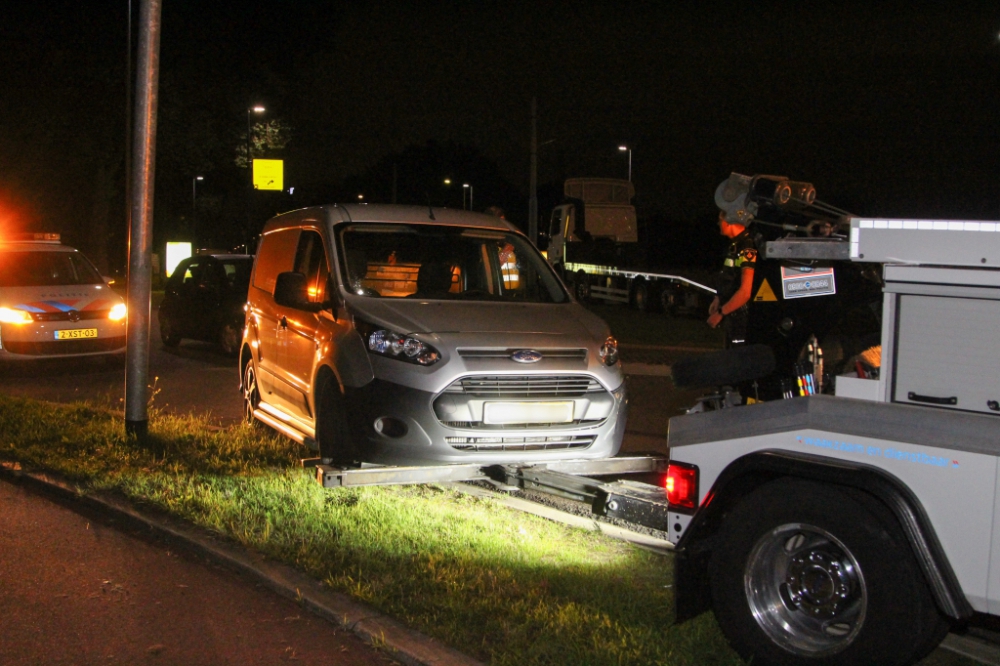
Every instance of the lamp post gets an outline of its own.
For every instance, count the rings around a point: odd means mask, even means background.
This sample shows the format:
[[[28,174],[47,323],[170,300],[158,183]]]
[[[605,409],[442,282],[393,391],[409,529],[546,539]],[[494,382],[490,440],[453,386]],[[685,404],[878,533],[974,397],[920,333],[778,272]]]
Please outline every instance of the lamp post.
[[[632,149],[625,145],[619,145],[619,151],[628,153],[628,179],[630,183],[632,179]]]
[[[472,185],[468,183],[463,183],[463,210],[467,209],[466,208],[465,203],[465,190],[468,189],[469,191],[469,204],[468,209],[471,210],[474,208],[474,189]]]
[[[197,231],[196,206],[196,191],[197,182],[204,180],[204,177],[199,175],[192,178],[192,225],[196,243],[198,242]]]
[[[255,105],[247,108],[246,158],[247,162],[248,178],[247,182],[248,188],[246,202],[247,225],[246,234],[250,234],[252,211],[253,181],[252,136],[252,114],[263,114],[266,110],[262,105]]]

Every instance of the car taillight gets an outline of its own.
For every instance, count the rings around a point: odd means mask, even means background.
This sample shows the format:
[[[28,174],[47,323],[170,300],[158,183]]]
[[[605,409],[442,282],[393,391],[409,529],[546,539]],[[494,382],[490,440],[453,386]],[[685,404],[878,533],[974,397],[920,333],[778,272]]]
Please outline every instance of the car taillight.
[[[698,496],[698,468],[693,465],[671,462],[668,467],[666,482],[666,492],[668,501],[672,509],[685,509],[692,510],[697,508]]]

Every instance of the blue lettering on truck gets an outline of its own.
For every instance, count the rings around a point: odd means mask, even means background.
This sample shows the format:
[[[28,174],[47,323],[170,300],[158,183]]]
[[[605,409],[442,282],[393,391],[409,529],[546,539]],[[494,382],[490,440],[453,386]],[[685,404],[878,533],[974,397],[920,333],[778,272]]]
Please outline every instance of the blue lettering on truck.
[[[898,460],[939,467],[958,468],[960,464],[957,460],[928,455],[923,453],[908,452],[893,448],[883,449],[878,446],[868,446],[860,444],[820,438],[796,436],[796,440],[802,445],[847,453],[863,454],[867,456]]]

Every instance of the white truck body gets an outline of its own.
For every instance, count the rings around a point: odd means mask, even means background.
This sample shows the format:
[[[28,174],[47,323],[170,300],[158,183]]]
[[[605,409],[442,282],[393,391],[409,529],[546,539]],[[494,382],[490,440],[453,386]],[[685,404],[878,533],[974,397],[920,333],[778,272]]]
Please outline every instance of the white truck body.
[[[691,615],[707,606],[694,578],[712,589],[712,606],[733,646],[756,663],[912,663],[937,642],[904,635],[871,637],[876,604],[897,602],[890,593],[872,586],[881,564],[864,559],[865,544],[838,539],[835,530],[794,520],[797,502],[809,504],[809,492],[868,504],[876,515],[888,509],[896,519],[884,521],[890,544],[903,546],[901,569],[913,558],[913,576],[920,577],[939,616],[950,624],[964,622],[975,612],[1000,614],[1000,422],[1000,360],[994,340],[1000,328],[1000,222],[852,219],[847,260],[884,263],[881,366],[877,380],[846,376],[836,384],[836,395],[816,395],[672,417],[668,437],[671,466],[697,471],[692,506],[670,505],[671,538],[679,549],[679,580],[679,614]],[[806,535],[826,534],[824,545],[782,569],[773,563],[763,567],[754,557],[767,551],[770,535],[785,537],[800,528]],[[747,547],[746,559],[728,562],[729,570],[742,563],[744,590],[728,592],[722,588],[724,549]],[[753,512],[746,502],[761,501],[759,533],[731,523]],[[803,561],[821,560],[836,551],[835,564],[806,567],[823,584],[804,585]],[[768,245],[768,259],[801,257],[811,252]],[[855,570],[841,597],[832,593],[844,567]],[[774,585],[773,595],[761,591],[757,576],[761,570]],[[844,520],[837,506],[827,507],[830,525]],[[752,548],[731,541],[742,530]],[[822,523],[823,512],[813,508],[808,515]],[[781,488],[790,489],[783,500],[774,500]],[[812,605],[801,600],[815,594]]]

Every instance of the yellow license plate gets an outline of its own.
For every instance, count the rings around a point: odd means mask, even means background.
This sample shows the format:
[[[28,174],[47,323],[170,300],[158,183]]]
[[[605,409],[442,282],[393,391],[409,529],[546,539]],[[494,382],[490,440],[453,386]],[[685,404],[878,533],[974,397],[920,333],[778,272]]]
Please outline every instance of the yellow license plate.
[[[60,340],[87,338],[98,338],[98,331],[95,327],[91,329],[77,329],[55,330],[55,339]]]

